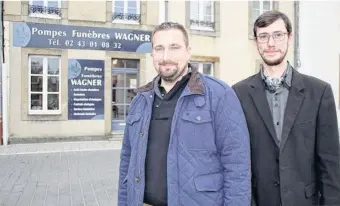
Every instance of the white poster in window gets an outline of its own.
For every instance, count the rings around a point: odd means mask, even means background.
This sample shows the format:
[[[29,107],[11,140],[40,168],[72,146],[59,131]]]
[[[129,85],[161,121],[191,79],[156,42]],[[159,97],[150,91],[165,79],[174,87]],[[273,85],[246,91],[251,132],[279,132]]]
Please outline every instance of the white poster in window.
[[[130,88],[132,89],[137,87],[137,79],[130,79]]]

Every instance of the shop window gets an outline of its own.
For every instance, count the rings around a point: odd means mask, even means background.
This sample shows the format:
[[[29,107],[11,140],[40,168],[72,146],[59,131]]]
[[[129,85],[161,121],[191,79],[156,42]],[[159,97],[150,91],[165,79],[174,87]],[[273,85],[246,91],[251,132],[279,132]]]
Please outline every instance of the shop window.
[[[112,78],[112,130],[123,130],[124,128],[126,118],[129,113],[130,109],[130,105],[132,100],[136,94],[134,91],[138,86],[139,74],[139,60],[129,59],[112,59],[112,67],[111,71],[112,75],[111,80]]]
[[[141,17],[140,10],[140,0],[112,0],[112,19],[113,23],[120,23],[135,24],[139,24],[140,22]]]
[[[29,3],[29,15],[33,17],[50,18],[61,18],[61,0],[30,0]]]
[[[207,75],[214,76],[214,64],[210,62],[191,62],[191,63],[194,67],[198,68],[198,71],[202,73]]]
[[[29,114],[61,114],[60,103],[60,91],[61,87],[60,80],[60,69],[61,64],[59,56],[45,56],[29,55],[29,90],[28,94],[29,110]]]
[[[213,31],[215,26],[214,21],[214,1],[208,0],[191,0],[190,3],[190,29],[197,30],[204,30]]]

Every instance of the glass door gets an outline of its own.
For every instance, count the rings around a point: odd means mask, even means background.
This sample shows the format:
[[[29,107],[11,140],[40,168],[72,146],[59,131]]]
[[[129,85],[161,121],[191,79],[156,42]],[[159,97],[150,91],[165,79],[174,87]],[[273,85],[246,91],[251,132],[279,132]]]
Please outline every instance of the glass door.
[[[139,75],[138,70],[138,63],[134,65],[136,68],[126,67],[131,65],[131,61],[139,61],[137,60],[124,60],[120,59],[116,61],[120,61],[122,62],[117,62],[116,67],[112,67],[111,73],[112,93],[112,107],[111,105],[112,113],[112,132],[119,132],[119,133],[124,131],[125,127],[126,118],[129,112],[132,99],[135,97],[134,88],[135,90],[138,86]]]

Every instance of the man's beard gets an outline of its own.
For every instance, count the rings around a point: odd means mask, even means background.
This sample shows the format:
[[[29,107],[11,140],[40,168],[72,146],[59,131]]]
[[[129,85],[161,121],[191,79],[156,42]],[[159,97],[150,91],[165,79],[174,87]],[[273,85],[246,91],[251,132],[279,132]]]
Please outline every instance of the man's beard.
[[[179,67],[177,63],[171,62],[167,61],[169,62],[162,61],[164,62],[159,63],[159,67],[163,66],[167,67],[165,65],[175,66],[175,69],[170,72],[172,73],[169,73],[163,72],[161,68],[160,67],[159,69],[159,74],[162,80],[163,80],[170,83],[177,81],[179,77],[180,77],[184,74],[186,65],[182,68]]]
[[[261,53],[261,57],[265,64],[267,64],[269,66],[276,66],[282,63],[285,58],[287,54],[288,48],[283,55],[279,58],[275,60],[270,60],[266,59],[266,56],[265,58],[264,53]],[[278,51],[282,54],[281,50]]]

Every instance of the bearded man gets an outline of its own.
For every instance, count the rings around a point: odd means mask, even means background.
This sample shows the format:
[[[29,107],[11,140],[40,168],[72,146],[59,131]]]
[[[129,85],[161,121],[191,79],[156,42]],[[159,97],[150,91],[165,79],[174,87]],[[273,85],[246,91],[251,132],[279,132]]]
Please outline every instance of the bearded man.
[[[151,82],[137,89],[137,95],[132,101],[127,119],[121,155],[118,196],[118,206],[139,206],[143,205],[164,206],[212,206],[245,206],[251,204],[250,143],[246,122],[242,108],[238,99],[232,88],[223,82],[210,76],[204,75],[189,63],[191,51],[188,34],[184,26],[173,22],[165,22],[155,28],[152,38],[152,55],[154,67],[158,74]]]
[[[263,61],[263,65],[258,73],[232,86],[240,100],[246,117],[251,141],[252,185],[252,205],[265,206],[309,206],[316,205],[331,206],[340,205],[340,176],[339,137],[336,108],[333,93],[330,84],[313,77],[302,74],[295,70],[286,59],[288,48],[292,41],[292,26],[290,21],[284,13],[277,11],[271,11],[261,14],[254,24],[254,42]]]

